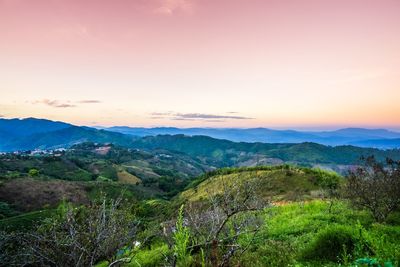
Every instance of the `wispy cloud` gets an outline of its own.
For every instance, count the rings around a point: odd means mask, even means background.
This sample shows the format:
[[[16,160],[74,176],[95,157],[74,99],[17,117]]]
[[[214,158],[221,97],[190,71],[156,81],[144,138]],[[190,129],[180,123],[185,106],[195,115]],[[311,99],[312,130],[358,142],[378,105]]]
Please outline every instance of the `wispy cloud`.
[[[187,113],[165,112],[154,112],[150,114],[152,119],[165,119],[183,121],[181,120],[188,121],[194,121],[217,122],[223,122],[227,120],[250,120],[255,118],[235,115],[224,115],[216,114],[194,113]],[[230,114],[232,113],[228,112],[226,113]]]
[[[194,5],[193,0],[161,0],[159,1],[159,5],[154,11],[155,13],[165,15],[171,15],[177,11],[185,13],[192,13],[194,8]]]
[[[90,104],[95,104],[100,103],[102,102],[98,100],[88,99],[86,100],[77,101],[79,102],[77,103]]]
[[[158,116],[162,117],[165,116],[169,116],[173,114],[173,112],[154,112],[150,114],[153,116]]]
[[[42,100],[38,100],[31,103],[36,104],[44,104],[51,107],[60,108],[67,108],[73,107],[77,106],[73,104],[69,101],[63,102],[58,100],[54,100],[44,99]]]
[[[227,119],[244,120],[253,119],[253,118],[241,116],[222,115],[211,114],[195,113],[176,113],[175,115],[176,117],[192,119]]]
[[[79,106],[76,104],[93,104],[100,103],[102,102],[98,100],[88,99],[90,100],[71,101],[52,100],[48,99],[44,99],[40,100],[37,100],[32,102],[32,104],[44,104],[51,107],[58,108],[70,108]]]

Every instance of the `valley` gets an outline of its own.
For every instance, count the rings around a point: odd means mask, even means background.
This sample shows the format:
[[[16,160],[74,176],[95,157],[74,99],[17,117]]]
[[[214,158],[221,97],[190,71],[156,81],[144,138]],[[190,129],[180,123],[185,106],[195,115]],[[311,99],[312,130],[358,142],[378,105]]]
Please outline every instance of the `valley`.
[[[204,136],[173,135],[137,136],[66,125],[57,123],[48,133],[36,133],[15,139],[11,143],[30,149],[4,152],[0,155],[0,236],[4,242],[0,246],[5,253],[0,255],[2,263],[20,265],[28,263],[34,266],[51,266],[53,261],[62,266],[76,265],[81,266],[90,265],[99,267],[112,266],[116,260],[120,266],[174,266],[217,266],[221,265],[236,266],[348,266],[365,262],[398,266],[400,257],[398,244],[400,223],[398,205],[383,222],[378,222],[368,209],[353,205],[353,199],[348,197],[348,178],[359,170],[369,167],[368,159],[373,159],[390,169],[400,160],[399,149],[366,148],[346,145],[330,146],[314,143],[256,143],[236,142]],[[103,241],[96,241],[110,252],[88,255],[95,252],[94,241],[87,240],[103,234]],[[398,182],[378,194],[383,195],[395,192],[387,200],[398,201]],[[69,229],[83,229],[73,237],[66,230]],[[61,251],[55,255],[45,239]],[[60,240],[68,240],[65,251]],[[13,250],[12,246],[23,246],[23,250]],[[83,257],[86,264],[76,264]],[[97,224],[101,232],[91,227]],[[92,263],[88,263],[90,257],[96,257]],[[98,218],[103,218],[108,223],[100,222]],[[398,169],[393,169],[393,175],[397,175]]]

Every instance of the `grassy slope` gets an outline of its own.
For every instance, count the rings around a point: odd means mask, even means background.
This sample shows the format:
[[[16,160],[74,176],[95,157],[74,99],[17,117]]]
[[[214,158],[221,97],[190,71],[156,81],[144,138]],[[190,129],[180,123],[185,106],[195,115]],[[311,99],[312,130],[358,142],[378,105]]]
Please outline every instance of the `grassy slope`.
[[[247,168],[233,169],[225,169],[215,172],[215,175],[206,175],[193,182],[186,191],[181,193],[180,198],[182,200],[196,201],[206,197],[210,192],[215,193],[219,193],[223,187],[223,183],[229,184],[235,181],[244,181],[255,178],[259,184],[257,193],[266,198],[270,198],[274,201],[283,201],[306,200],[312,199],[321,195],[324,182],[329,179],[339,183],[341,182],[341,178],[333,173],[317,170],[313,170],[306,168],[300,168],[283,165],[284,166]]]
[[[391,261],[398,264],[400,259],[400,245],[398,241],[400,237],[400,230],[399,221],[395,222],[391,225],[374,224],[370,215],[366,212],[353,210],[344,202],[337,201],[329,213],[329,203],[319,200],[314,200],[307,203],[294,203],[273,208],[264,212],[265,224],[261,232],[259,237],[250,251],[241,261],[246,266],[278,266],[284,262],[292,264],[297,263],[297,266],[337,266],[340,260],[341,262],[345,256],[344,251],[338,255],[336,262],[320,260],[305,259],[307,252],[313,249],[313,245],[319,234],[329,229],[346,229],[353,234],[355,238],[359,238],[359,244],[368,243],[369,248],[367,253],[362,247],[349,258],[349,263],[356,259],[370,256],[385,261]],[[280,247],[280,251],[272,248],[270,246]]]
[[[0,230],[14,231],[15,230],[21,231],[28,230],[32,228],[37,224],[40,224],[40,222],[47,218],[52,216],[55,215],[56,211],[55,209],[47,209],[43,210],[35,211],[27,213],[26,213],[16,216],[0,220]]]
[[[399,266],[400,260],[400,219],[393,216],[392,220],[386,225],[373,223],[371,216],[366,211],[355,211],[349,207],[347,203],[337,200],[329,213],[329,202],[318,200],[313,200],[308,202],[294,202],[286,205],[273,207],[259,213],[265,222],[250,248],[240,258],[234,258],[231,266],[256,267],[269,266],[273,267],[294,266],[300,267],[325,266],[357,266],[352,264],[356,259],[365,258],[374,258],[382,263],[390,261],[393,265],[386,266]],[[336,229],[345,230],[353,236],[358,247],[351,255],[340,248],[334,261],[306,258],[307,253],[317,251],[315,244],[321,234],[327,231]],[[132,257],[132,261],[122,266],[140,267],[164,266],[164,255],[172,253],[165,243],[157,242],[149,246],[129,251],[123,256]],[[98,266],[108,266],[107,262],[102,262]],[[347,260],[347,264],[342,263]]]
[[[282,202],[260,213],[265,222],[258,236],[247,252],[239,259],[234,259],[234,266],[332,266],[338,266],[344,262],[351,263],[357,259],[366,257],[375,258],[382,262],[391,261],[397,267],[400,260],[400,220],[397,214],[385,225],[374,223],[369,213],[365,211],[354,211],[345,201],[334,201],[331,209],[329,199],[322,200],[312,193],[320,189],[327,177],[337,179],[338,177],[329,173],[303,168],[290,168],[286,166],[272,167],[229,169],[218,170],[211,174],[202,176],[177,198],[178,200],[197,201],[206,197],[209,192],[218,192],[223,180],[227,183],[237,179],[248,179],[255,176],[261,182],[260,191],[266,198],[271,196],[275,200],[292,200],[292,192],[300,192],[300,199],[308,201]],[[339,245],[335,247],[338,251],[334,261],[319,258],[325,256],[318,251],[318,237],[328,231],[344,231],[349,233],[356,242],[357,249],[351,252],[347,252]],[[142,249],[136,249],[132,252],[133,260],[125,266],[163,266],[163,255],[171,253],[165,244],[159,242]]]

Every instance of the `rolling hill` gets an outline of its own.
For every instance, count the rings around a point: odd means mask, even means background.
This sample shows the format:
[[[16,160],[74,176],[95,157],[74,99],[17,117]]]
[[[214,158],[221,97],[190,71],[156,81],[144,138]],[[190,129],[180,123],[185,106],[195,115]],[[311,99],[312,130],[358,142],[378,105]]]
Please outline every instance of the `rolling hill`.
[[[324,196],[323,190],[326,185],[331,184],[339,185],[343,178],[334,173],[306,168],[301,168],[284,165],[269,167],[239,168],[221,169],[217,171],[206,174],[193,181],[189,188],[181,193],[178,198],[181,201],[201,201],[213,194],[220,194],[224,187],[234,183],[242,183],[251,180],[257,183],[256,192],[254,193],[276,202],[283,201],[290,201],[309,200],[315,198],[320,198]]]
[[[111,143],[125,146],[129,146],[135,138],[135,137],[129,135],[86,127],[81,127],[61,122],[39,119],[29,118],[27,119],[0,119],[0,151],[15,151],[22,150],[22,151],[38,149],[44,149],[67,148],[75,144],[84,142]]]
[[[394,159],[400,159],[400,151],[396,149],[382,150],[368,147],[378,146],[379,148],[396,147],[399,139],[386,139],[398,135],[396,133],[385,130],[369,130],[354,128],[344,129],[332,132],[314,132],[313,136],[319,135],[319,138],[335,139],[340,137],[354,140],[363,136],[367,138],[372,138],[376,136],[385,136],[384,139],[367,139],[363,141],[354,141],[358,146],[345,145],[337,146],[328,146],[313,142],[293,143],[285,143],[237,142],[224,139],[217,139],[209,136],[189,135],[162,135],[139,137],[133,135],[132,128],[124,127],[117,128],[123,133],[106,130],[75,126],[65,123],[29,118],[31,119],[22,119],[0,120],[0,151],[22,151],[40,149],[68,148],[76,144],[87,142],[102,143],[110,143],[128,148],[140,149],[149,151],[160,150],[183,154],[200,163],[211,168],[271,165],[286,163],[330,169],[343,174],[351,167],[360,163],[360,158],[372,155],[383,161],[387,156]],[[169,133],[184,131],[194,134],[204,131],[211,133],[233,133],[239,135],[243,133],[251,134],[255,137],[261,137],[267,132],[271,135],[276,134],[278,139],[284,136],[302,135],[305,139],[308,133],[291,131],[278,131],[261,128],[253,129],[211,129],[193,128],[189,129],[167,128],[156,128],[150,129],[138,128],[137,135],[150,134],[154,131]]]
[[[353,142],[353,145],[363,147],[373,147],[383,149],[390,149],[399,148],[400,146],[400,138],[395,138],[393,139],[381,139],[365,140],[361,141]]]
[[[237,142],[252,142],[275,143],[293,143],[312,142],[327,145],[342,145],[355,144],[362,141],[378,139],[389,139],[400,138],[400,133],[382,129],[346,128],[333,131],[306,131],[284,130],[276,130],[265,128],[251,128],[247,129],[229,128],[182,128],[166,127],[146,128],[119,126],[117,127],[103,128],[111,131],[138,136],[174,135],[181,134],[192,136],[201,135],[207,136],[218,139],[224,139]],[[368,142],[372,147],[389,148],[395,148],[391,145],[386,147],[384,143],[380,143]]]
[[[146,137],[138,139],[134,142],[133,147],[143,149],[162,149],[180,152],[187,154],[199,160],[205,164],[219,168],[223,167],[240,166],[251,166],[288,163],[326,168],[334,170],[340,173],[347,171],[353,165],[360,164],[360,158],[373,155],[379,160],[383,161],[387,157],[400,160],[400,151],[396,149],[392,150],[382,150],[370,148],[363,148],[351,146],[327,146],[314,143],[284,144],[246,143],[242,142],[238,143],[226,140],[220,140],[205,136],[165,135],[160,135],[153,137]]]

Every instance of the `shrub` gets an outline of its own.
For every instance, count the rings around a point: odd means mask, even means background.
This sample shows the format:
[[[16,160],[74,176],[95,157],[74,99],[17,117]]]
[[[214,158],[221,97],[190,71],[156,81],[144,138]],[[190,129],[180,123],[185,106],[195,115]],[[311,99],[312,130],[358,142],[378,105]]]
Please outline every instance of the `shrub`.
[[[167,257],[168,257],[170,252],[167,245],[165,244],[157,244],[153,246],[152,245],[151,249],[144,249],[140,250],[137,252],[132,260],[127,266],[132,267],[145,267],[160,266],[164,266],[166,258]]]
[[[35,177],[39,175],[39,171],[38,170],[33,168],[34,169],[30,169],[28,173],[30,175],[28,176]]]
[[[350,227],[340,226],[331,226],[319,232],[311,244],[304,250],[302,255],[303,259],[308,260],[315,260],[330,261],[335,262],[342,261],[343,253],[347,257],[354,254],[358,239],[353,231]]]
[[[1,219],[13,216],[18,215],[18,211],[14,210],[12,206],[9,204],[5,202],[0,201],[0,219]]]
[[[241,256],[239,260],[241,265],[246,266],[268,266],[273,267],[290,266],[294,261],[294,249],[290,243],[285,241],[273,240],[268,240],[262,245],[257,247],[255,251],[248,252]]]
[[[189,266],[191,261],[190,251],[188,248],[190,240],[190,236],[188,228],[184,226],[183,209],[183,204],[179,210],[178,219],[177,219],[175,232],[173,237],[175,242],[174,249],[174,254],[176,258],[176,265],[179,266]]]

